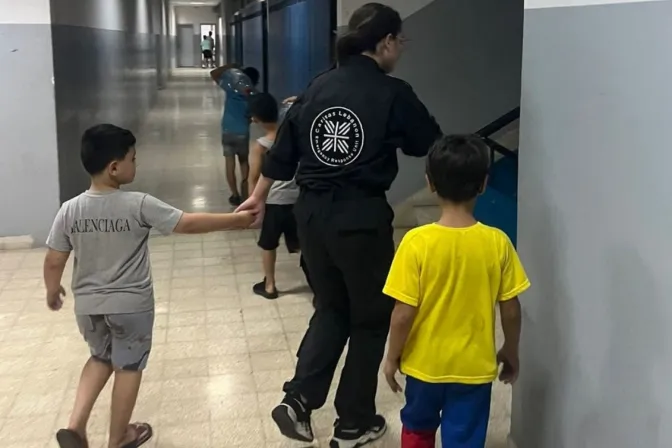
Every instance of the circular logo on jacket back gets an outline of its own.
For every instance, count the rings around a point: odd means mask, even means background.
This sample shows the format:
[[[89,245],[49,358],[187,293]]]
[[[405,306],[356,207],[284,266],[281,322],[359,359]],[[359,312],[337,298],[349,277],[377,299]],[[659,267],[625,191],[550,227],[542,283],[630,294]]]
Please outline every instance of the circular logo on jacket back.
[[[312,150],[319,161],[329,166],[345,166],[356,160],[361,153],[364,145],[364,131],[359,117],[352,110],[342,107],[331,107],[321,112],[312,123],[310,135]]]

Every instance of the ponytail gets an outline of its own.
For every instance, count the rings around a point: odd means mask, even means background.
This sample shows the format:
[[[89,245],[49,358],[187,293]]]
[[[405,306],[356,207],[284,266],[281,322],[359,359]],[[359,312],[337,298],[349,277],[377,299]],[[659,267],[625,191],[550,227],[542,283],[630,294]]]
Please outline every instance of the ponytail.
[[[402,22],[401,17],[397,11],[390,7],[379,3],[369,3],[364,5],[355,11],[349,21],[347,31],[338,38],[336,44],[336,56],[339,63],[350,57],[366,52],[375,52],[377,47],[378,43],[389,35],[396,36],[401,32]]]
[[[361,39],[356,32],[352,32],[350,31],[339,37],[336,44],[336,56],[339,63],[352,56],[360,54],[365,51],[365,45],[362,44]]]

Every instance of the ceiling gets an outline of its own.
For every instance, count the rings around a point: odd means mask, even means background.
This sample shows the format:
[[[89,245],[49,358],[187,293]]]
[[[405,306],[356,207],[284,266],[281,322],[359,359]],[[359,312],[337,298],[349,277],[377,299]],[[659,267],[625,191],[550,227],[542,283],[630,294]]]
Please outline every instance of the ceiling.
[[[172,4],[179,6],[217,6],[221,0],[172,0]]]

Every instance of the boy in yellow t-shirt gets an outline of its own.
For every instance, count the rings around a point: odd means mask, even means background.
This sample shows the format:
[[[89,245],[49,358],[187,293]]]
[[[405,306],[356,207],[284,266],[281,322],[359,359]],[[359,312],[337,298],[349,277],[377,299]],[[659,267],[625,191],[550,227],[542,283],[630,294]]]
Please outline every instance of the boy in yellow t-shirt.
[[[406,404],[401,412],[403,448],[434,448],[436,430],[441,427],[442,446],[453,448],[484,448],[488,423],[492,383],[498,377],[498,363],[504,364],[499,379],[510,384],[516,380],[519,367],[518,350],[521,321],[520,305],[517,296],[529,288],[530,284],[512,243],[502,231],[477,222],[472,214],[476,199],[485,189],[490,162],[488,146],[476,135],[441,137],[430,151],[427,164],[427,177],[431,190],[439,196],[442,212],[438,222],[411,230],[403,239],[390,270],[384,292],[397,301],[391,320],[389,348],[384,371],[388,383],[395,392],[402,391],[394,376],[398,369],[406,376]],[[495,346],[495,307],[498,303],[506,342],[498,353]]]

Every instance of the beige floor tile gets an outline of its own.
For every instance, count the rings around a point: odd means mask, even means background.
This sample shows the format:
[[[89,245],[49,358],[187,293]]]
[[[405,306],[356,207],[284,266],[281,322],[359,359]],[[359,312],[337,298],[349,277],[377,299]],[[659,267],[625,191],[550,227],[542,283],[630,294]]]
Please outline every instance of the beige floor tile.
[[[256,394],[237,394],[239,395],[217,396],[209,396],[206,401],[211,413],[211,417],[213,422],[224,420],[252,418],[260,417],[259,408]]]
[[[212,431],[211,439],[213,447],[230,447],[234,448],[261,447],[265,445],[265,440],[262,420],[259,418],[247,418],[243,419],[239,418],[238,419],[219,421],[213,421],[211,425]]]
[[[295,357],[288,351],[275,351],[273,352],[252,353],[251,355],[252,368],[254,372],[266,371],[289,370],[294,368],[294,361]]]
[[[211,376],[230,374],[251,374],[252,368],[249,354],[231,354],[223,356],[210,357],[209,362],[209,372]]]
[[[160,425],[157,429],[157,446],[164,448],[209,448],[212,446],[210,442],[211,438],[211,426],[210,422],[202,422],[200,423],[182,424],[174,425],[170,424],[166,425]],[[215,448],[221,448],[220,446]]]
[[[237,374],[231,374],[212,376],[208,378],[207,390],[208,396],[212,397],[221,396],[226,396],[246,394],[252,394],[256,392],[256,390],[254,378],[247,373],[239,373]]]
[[[248,336],[247,339],[250,353],[254,353],[276,351],[283,351],[288,350],[289,347],[287,341],[286,336],[282,335],[274,334],[273,335],[257,336]]]

